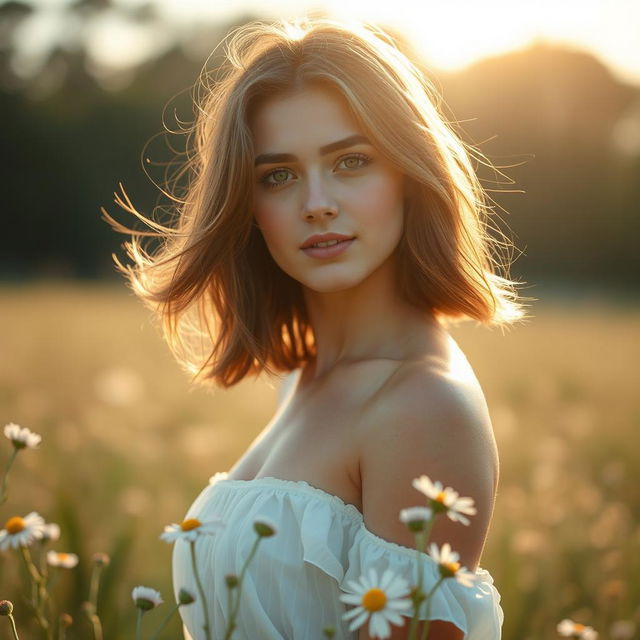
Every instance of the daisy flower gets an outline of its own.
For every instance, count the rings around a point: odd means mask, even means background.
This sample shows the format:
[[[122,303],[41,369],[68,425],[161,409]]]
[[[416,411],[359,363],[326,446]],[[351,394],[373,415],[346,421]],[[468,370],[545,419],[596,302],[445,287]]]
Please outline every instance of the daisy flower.
[[[71,553],[66,553],[49,550],[47,553],[47,562],[51,567],[74,568],[78,563],[78,555]]]
[[[399,612],[411,609],[411,602],[405,597],[409,594],[408,584],[403,578],[395,576],[391,570],[387,569],[379,581],[375,569],[371,568],[367,576],[361,576],[359,582],[349,581],[347,593],[340,595],[340,600],[347,604],[358,605],[341,616],[346,620],[353,619],[348,630],[353,631],[361,626],[370,618],[369,627],[369,635],[373,638],[388,638],[391,632],[389,623],[399,626],[404,625],[404,619]]]
[[[221,520],[217,519],[205,522],[203,522],[196,518],[189,518],[178,524],[174,523],[166,526],[160,538],[168,543],[172,543],[178,540],[183,540],[189,542],[193,542],[201,535],[213,535],[224,526]]]
[[[41,441],[41,436],[31,431],[27,428],[23,428],[14,423],[9,423],[4,428],[4,435],[10,440],[16,449],[22,449],[26,447],[33,448],[37,446]]]
[[[435,513],[446,513],[451,520],[460,522],[465,525],[469,525],[470,521],[462,514],[471,515],[475,515],[476,511],[473,498],[467,497],[459,497],[459,493],[449,487],[444,488],[440,481],[432,482],[428,476],[423,475],[418,478],[414,479],[412,483],[413,487],[425,495],[430,501],[429,505]]]
[[[577,623],[569,619],[563,619],[557,626],[557,630],[560,636],[572,638],[576,640],[597,640],[598,634],[592,627]]]
[[[132,598],[137,608],[143,611],[147,611],[152,609],[163,603],[161,595],[159,592],[151,588],[143,586],[137,586],[132,591]]]
[[[400,520],[405,524],[406,524],[411,531],[416,532],[423,531],[433,515],[433,511],[427,507],[416,506],[400,510]]]
[[[17,548],[21,546],[25,547],[30,545],[35,539],[39,539],[43,537],[44,519],[35,512],[31,512],[23,518],[18,516],[14,516],[8,519],[4,529],[0,530],[0,552],[10,548]]]
[[[57,541],[60,537],[60,528],[58,524],[54,523],[46,523],[43,527],[43,534],[42,538],[43,542],[50,541]]]
[[[429,550],[429,554],[438,566],[439,572],[442,579],[455,578],[457,582],[468,587],[472,586],[475,579],[475,575],[467,570],[466,567],[462,567],[459,562],[459,554],[451,550],[451,546],[447,543],[443,544],[440,551],[435,543],[431,543]]]

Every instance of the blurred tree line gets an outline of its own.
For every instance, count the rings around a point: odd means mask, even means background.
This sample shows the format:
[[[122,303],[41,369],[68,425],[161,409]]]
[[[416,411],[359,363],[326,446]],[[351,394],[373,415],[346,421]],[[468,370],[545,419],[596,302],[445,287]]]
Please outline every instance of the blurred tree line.
[[[11,280],[42,276],[83,277],[115,277],[110,255],[126,240],[100,219],[101,205],[127,225],[133,221],[112,202],[120,181],[138,209],[146,213],[168,204],[145,172],[161,185],[184,147],[184,135],[164,134],[164,126],[174,130],[193,119],[190,92],[208,54],[230,29],[252,18],[246,15],[230,24],[199,24],[136,67],[109,74],[92,60],[80,41],[54,46],[39,69],[27,74],[14,61],[21,27],[39,10],[18,1],[0,3],[0,111],[3,123],[2,250],[0,254],[0,279]],[[496,204],[496,212],[517,248],[511,276],[531,282],[552,281],[610,287],[632,284],[639,270],[637,242],[640,227],[640,87],[623,84],[590,54],[537,42],[529,48],[479,62],[461,72],[429,74],[444,96],[443,111],[469,144],[476,145],[502,173],[497,173],[478,162],[477,171]],[[64,9],[77,34],[100,14],[118,12],[124,20],[166,34],[172,31],[151,4],[127,10],[106,0],[76,0]],[[217,52],[207,66],[215,67]]]

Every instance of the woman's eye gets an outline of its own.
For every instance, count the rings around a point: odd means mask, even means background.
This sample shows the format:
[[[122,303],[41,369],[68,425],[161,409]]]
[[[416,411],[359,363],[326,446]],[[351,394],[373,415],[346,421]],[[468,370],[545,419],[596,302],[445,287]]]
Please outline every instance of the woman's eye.
[[[270,172],[264,176],[260,181],[268,187],[271,188],[287,183],[289,175],[292,175],[290,171],[286,169],[277,169]]]
[[[369,157],[363,154],[356,154],[354,155],[350,155],[345,157],[340,160],[339,165],[347,169],[358,169],[368,165],[371,161]]]

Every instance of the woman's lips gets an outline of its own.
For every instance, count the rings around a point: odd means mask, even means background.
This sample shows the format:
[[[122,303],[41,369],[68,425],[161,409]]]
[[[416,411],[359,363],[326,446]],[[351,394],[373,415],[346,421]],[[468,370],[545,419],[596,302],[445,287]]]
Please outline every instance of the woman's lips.
[[[303,248],[302,251],[307,255],[314,258],[330,258],[341,254],[348,249],[355,240],[355,238],[351,238],[329,246],[321,247],[311,247]]]

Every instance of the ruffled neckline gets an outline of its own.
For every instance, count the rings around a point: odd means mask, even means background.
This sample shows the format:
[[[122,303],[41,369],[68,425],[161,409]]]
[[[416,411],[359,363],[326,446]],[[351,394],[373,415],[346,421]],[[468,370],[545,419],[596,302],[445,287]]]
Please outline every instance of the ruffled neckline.
[[[302,480],[286,480],[270,476],[263,476],[248,480],[228,478],[228,472],[219,472],[210,478],[209,486],[224,482],[226,486],[245,486],[254,487],[265,486],[287,490],[293,493],[298,493],[312,495],[335,506],[352,518],[360,522],[364,522],[363,514],[353,505],[343,501],[340,497],[312,485],[306,481]]]
[[[258,477],[249,480],[229,478],[227,472],[218,472],[209,478],[209,487],[223,484],[227,487],[267,487],[296,494],[310,495],[332,505],[360,526],[362,533],[374,542],[402,555],[406,555],[415,560],[417,550],[384,539],[370,531],[366,526],[363,515],[354,505],[345,502],[339,497],[315,486],[303,480],[287,480],[269,476]],[[476,576],[484,581],[493,584],[493,578],[488,570],[478,566],[475,571]],[[428,553],[420,552],[419,556],[431,562],[435,562]]]

